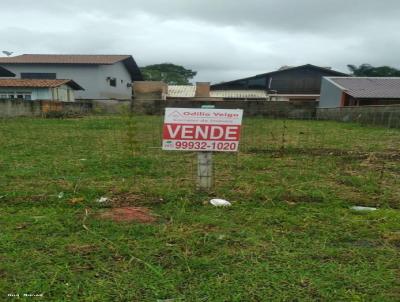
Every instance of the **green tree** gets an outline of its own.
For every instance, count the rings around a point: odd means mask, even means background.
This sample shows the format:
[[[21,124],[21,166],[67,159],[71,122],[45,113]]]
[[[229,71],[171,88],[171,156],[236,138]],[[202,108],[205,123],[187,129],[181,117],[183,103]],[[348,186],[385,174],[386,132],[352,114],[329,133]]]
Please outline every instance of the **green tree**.
[[[400,70],[397,69],[392,67],[386,66],[375,67],[369,64],[363,64],[359,66],[353,65],[347,65],[347,66],[354,76],[377,77],[399,77],[400,75]]]
[[[170,63],[163,63],[161,64],[157,64],[145,66],[140,68],[143,76],[144,80],[149,81],[163,81],[168,84],[173,85],[185,85],[190,84],[190,80],[195,76],[196,76],[197,72],[189,69],[184,68],[183,66],[177,65]]]

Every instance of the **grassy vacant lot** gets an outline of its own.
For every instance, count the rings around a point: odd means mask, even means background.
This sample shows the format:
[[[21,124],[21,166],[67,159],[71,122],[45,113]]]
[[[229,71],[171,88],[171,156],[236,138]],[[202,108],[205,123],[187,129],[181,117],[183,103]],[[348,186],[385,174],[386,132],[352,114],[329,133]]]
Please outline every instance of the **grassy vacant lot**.
[[[28,300],[59,301],[166,301],[400,301],[400,153],[400,131],[331,122],[248,119],[244,128],[241,152],[237,154],[219,154],[215,156],[216,188],[211,194],[197,193],[194,186],[196,158],[194,153],[163,152],[159,150],[161,117],[89,117],[80,119],[55,120],[29,119],[0,120],[0,301],[14,300],[7,294],[44,294]],[[148,207],[158,219],[152,224],[120,223],[99,219],[95,214],[120,204]],[[211,197],[225,198],[234,202],[231,208],[215,208],[206,203]],[[357,213],[348,208],[353,205],[377,206],[380,210],[370,213]],[[94,201],[103,195],[113,199],[111,204],[103,205]]]

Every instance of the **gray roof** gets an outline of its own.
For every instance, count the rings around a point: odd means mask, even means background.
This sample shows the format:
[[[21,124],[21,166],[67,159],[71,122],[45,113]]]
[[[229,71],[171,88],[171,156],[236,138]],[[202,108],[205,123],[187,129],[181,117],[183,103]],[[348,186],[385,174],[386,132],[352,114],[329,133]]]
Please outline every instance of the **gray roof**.
[[[400,77],[326,77],[328,79],[347,93],[355,98],[366,98],[393,99],[400,99]]]

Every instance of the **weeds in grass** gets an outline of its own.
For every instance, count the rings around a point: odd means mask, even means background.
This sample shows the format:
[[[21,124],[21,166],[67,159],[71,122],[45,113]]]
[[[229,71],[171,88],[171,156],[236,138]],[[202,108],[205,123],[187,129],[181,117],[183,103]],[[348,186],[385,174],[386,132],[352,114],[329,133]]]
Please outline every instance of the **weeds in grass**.
[[[400,186],[399,130],[319,121],[274,120],[259,118],[245,119],[240,153],[236,154],[215,154],[215,191],[209,194],[196,192],[194,182],[195,153],[164,152],[160,150],[161,116],[105,116],[74,119],[12,119],[0,121],[0,300],[8,299],[5,294],[19,292],[43,293],[45,301],[151,301],[170,299],[189,301],[399,301],[399,247],[398,243]],[[107,208],[94,200],[106,195],[112,202],[106,207],[145,206],[159,219],[152,224],[122,223],[98,219],[94,216]],[[225,198],[233,203],[229,209],[213,208],[207,203],[211,197]],[[372,213],[356,213],[348,209],[351,205],[379,206],[379,210]]]
[[[285,137],[287,129],[286,120],[283,120],[282,132],[281,137],[281,142],[280,151],[282,156],[285,151],[286,137]]]

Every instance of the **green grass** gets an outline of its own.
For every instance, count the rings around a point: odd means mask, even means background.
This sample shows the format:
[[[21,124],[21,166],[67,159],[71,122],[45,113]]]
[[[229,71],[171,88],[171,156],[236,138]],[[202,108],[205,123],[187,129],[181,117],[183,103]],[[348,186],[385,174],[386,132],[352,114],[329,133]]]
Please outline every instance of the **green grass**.
[[[0,301],[15,300],[7,294],[44,294],[42,297],[20,299],[50,301],[154,301],[166,299],[177,301],[400,301],[400,153],[400,130],[318,121],[287,121],[256,118],[246,119],[240,154],[215,154],[215,188],[213,193],[198,193],[195,188],[196,154],[188,152],[164,152],[159,149],[161,117],[149,117],[91,117],[61,120],[43,119],[12,119],[0,121]],[[102,196],[131,199],[131,204],[146,206],[159,218],[154,224],[120,223],[96,219],[93,214],[103,209],[95,200]],[[206,202],[212,197],[226,198],[234,203],[231,208],[214,208]],[[353,205],[377,206],[380,210],[370,213],[356,213],[348,208]],[[71,203],[71,198],[83,198],[83,202]]]

